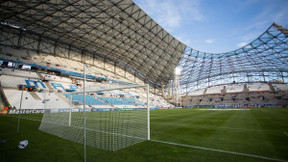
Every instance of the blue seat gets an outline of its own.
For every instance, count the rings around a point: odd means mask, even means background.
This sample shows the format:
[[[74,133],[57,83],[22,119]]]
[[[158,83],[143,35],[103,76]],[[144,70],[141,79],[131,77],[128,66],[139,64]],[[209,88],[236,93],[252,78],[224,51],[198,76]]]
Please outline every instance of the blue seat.
[[[85,104],[90,105],[106,105],[106,104],[102,102],[91,96],[87,95],[85,97]],[[83,95],[81,94],[72,94],[72,100],[77,101],[79,101],[83,103]],[[66,98],[70,99],[71,94],[64,94]]]

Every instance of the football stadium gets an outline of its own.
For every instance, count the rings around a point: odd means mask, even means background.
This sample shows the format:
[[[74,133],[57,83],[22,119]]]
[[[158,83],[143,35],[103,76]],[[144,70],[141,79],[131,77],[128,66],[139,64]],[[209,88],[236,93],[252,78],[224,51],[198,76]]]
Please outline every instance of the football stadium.
[[[0,2],[0,139],[0,161],[209,161],[288,161],[288,36],[287,28],[272,22],[263,33],[244,46],[226,53],[211,53],[203,52],[186,45],[162,27],[136,4],[131,0],[101,0],[97,1],[81,0],[8,1]]]

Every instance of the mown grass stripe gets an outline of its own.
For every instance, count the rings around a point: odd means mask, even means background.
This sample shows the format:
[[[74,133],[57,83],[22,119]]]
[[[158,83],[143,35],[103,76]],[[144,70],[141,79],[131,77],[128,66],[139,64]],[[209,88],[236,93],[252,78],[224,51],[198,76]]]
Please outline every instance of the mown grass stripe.
[[[152,140],[150,141],[161,143],[172,145],[178,146],[191,148],[203,150],[216,152],[220,152],[230,154],[243,156],[256,158],[261,159],[275,161],[284,162],[288,162],[288,161],[283,160],[279,159],[272,158],[256,155],[244,153],[235,152],[231,151],[221,150],[217,149],[209,148],[198,146],[182,144],[170,142],[156,140]]]

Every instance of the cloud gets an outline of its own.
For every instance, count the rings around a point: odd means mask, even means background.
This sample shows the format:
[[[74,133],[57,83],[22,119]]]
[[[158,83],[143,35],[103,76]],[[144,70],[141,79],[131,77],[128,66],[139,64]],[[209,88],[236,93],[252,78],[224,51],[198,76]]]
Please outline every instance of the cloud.
[[[204,17],[199,8],[199,0],[180,0],[176,1],[172,0],[164,0],[166,1],[158,0],[135,0],[135,3],[141,8],[158,23],[164,28],[168,31],[181,26],[185,19],[185,21],[191,21],[187,19],[191,19],[197,21],[201,21]]]
[[[241,42],[237,44],[237,47],[242,47],[248,44],[247,42]]]
[[[210,39],[205,40],[206,43],[213,43],[214,41]]]
[[[260,21],[256,21],[251,24],[245,28],[243,29],[246,30],[251,30],[255,29],[258,30],[263,28],[264,27],[268,27],[266,26],[273,24],[268,20],[262,20]]]
[[[288,20],[287,13],[288,15],[288,12],[287,7],[283,7],[288,5],[288,1],[281,1],[280,3],[276,3],[273,1],[267,1],[267,6],[266,4],[264,8],[263,6],[262,12],[261,12],[253,18],[253,21],[257,22],[256,25],[258,25],[253,27],[258,27],[258,28],[262,27],[262,28],[272,24],[272,22],[275,22],[281,24],[286,24]]]
[[[288,1],[282,1],[278,3],[276,3],[273,1],[265,1],[265,5],[261,7],[260,6],[261,11],[254,15],[251,15],[251,19],[248,20],[248,25],[237,31],[241,31],[241,33],[237,33],[237,36],[234,37],[239,39],[237,40],[242,43],[237,44],[238,47],[242,47],[244,43],[248,44],[246,42],[250,42],[257,38],[274,22],[284,26],[287,24],[288,18],[287,16],[288,12],[287,7],[283,7],[288,5]],[[252,3],[256,2],[253,5],[256,5],[263,2],[256,0]],[[248,5],[252,5],[252,4],[249,3]]]
[[[173,27],[179,27],[182,17],[180,13],[178,12],[178,8],[168,1],[166,3],[166,1],[160,4],[161,8],[162,9],[158,10],[158,21],[160,24],[164,24],[164,26]],[[164,9],[166,10],[163,10]]]
[[[175,35],[175,38],[183,43],[187,45],[191,45],[192,43],[192,42],[189,38],[188,39],[186,35]]]
[[[191,18],[192,20],[201,21],[205,18],[202,12],[201,13],[200,2],[199,0],[179,0],[179,1],[180,2],[176,1],[173,2],[177,2],[179,8],[182,13],[185,17],[186,18]]]

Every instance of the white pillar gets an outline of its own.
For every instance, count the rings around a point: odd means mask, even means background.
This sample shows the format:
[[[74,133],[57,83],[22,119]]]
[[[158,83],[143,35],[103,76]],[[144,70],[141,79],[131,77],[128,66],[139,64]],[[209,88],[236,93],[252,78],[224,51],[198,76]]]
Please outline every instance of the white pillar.
[[[86,120],[85,115],[86,111],[85,106],[86,102],[85,104],[85,90],[86,74],[86,70],[85,72],[86,68],[86,66],[84,63],[83,71],[84,75],[83,78],[84,76],[83,83],[83,136],[84,152],[84,162],[86,162]]]
[[[18,122],[17,133],[21,132],[20,131],[20,120],[21,116],[20,118],[20,112],[22,107],[23,95],[23,91],[24,87],[22,87],[21,97],[20,102],[20,106],[18,110]],[[44,111],[45,111],[45,110],[44,109]],[[43,115],[44,115],[44,114],[43,113]]]
[[[69,104],[70,108],[69,115],[69,128],[71,125],[71,120],[72,106],[72,93],[70,93],[70,97]]]
[[[148,135],[147,139],[150,140],[150,115],[149,100],[149,84],[147,84],[147,89],[146,87],[147,95],[147,128],[148,130],[147,137]]]

